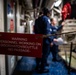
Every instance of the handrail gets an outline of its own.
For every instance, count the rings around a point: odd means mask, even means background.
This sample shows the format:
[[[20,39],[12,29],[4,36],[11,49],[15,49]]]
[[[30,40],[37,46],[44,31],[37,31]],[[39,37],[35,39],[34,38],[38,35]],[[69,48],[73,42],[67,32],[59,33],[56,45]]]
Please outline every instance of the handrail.
[[[72,31],[73,32],[69,32],[61,33],[51,34],[43,35],[43,39],[44,38],[51,36],[59,35],[68,34],[68,35],[72,33],[75,34],[76,34],[75,32],[76,32],[76,31]]]

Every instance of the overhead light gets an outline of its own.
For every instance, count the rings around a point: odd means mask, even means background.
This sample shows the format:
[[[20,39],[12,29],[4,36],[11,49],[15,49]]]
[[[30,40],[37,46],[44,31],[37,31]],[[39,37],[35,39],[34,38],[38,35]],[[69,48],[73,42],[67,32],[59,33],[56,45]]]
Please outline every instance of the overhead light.
[[[57,0],[54,4],[55,7],[59,7],[60,3],[61,5],[62,0]]]

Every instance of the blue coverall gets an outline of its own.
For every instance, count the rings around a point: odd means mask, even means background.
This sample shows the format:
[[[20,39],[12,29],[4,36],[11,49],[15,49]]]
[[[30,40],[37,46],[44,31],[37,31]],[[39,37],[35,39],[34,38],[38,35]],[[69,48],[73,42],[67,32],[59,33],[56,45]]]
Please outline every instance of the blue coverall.
[[[53,46],[52,45],[51,50],[53,57],[54,60],[57,60],[58,49],[58,45],[56,45],[52,40]],[[61,25],[57,26],[51,26],[51,30],[50,28],[51,34],[56,34],[58,30],[59,32],[60,28],[61,30],[63,26]],[[51,36],[52,39],[57,39],[57,35],[53,35],[55,36]]]
[[[51,29],[50,20],[47,16],[42,16],[38,18],[35,22],[35,24],[34,28],[35,34],[43,34],[44,35],[51,34],[50,27]],[[40,68],[43,69],[45,68],[47,61],[48,55],[50,51],[50,44],[52,41],[51,37],[46,37],[48,38],[43,38],[43,45],[42,49],[43,47],[42,52],[42,58],[40,59],[38,58],[36,59],[37,65],[38,68],[40,63],[41,63]]]

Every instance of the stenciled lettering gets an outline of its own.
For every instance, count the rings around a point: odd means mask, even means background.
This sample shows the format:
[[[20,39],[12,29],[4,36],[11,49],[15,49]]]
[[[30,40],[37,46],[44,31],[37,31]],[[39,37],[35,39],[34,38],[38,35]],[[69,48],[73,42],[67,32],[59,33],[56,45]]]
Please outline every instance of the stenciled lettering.
[[[24,38],[12,37],[12,40],[16,40],[23,41],[27,41],[27,38]]]
[[[15,41],[4,40],[0,40],[0,43],[4,43],[13,44],[17,44],[17,42]]]

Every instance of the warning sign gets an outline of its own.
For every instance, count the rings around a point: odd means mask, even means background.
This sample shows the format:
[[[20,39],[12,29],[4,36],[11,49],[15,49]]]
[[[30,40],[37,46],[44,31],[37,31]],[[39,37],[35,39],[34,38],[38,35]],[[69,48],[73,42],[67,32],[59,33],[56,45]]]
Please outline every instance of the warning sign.
[[[42,55],[42,40],[43,42],[42,35],[40,34],[27,34],[13,33],[6,33],[0,32],[0,54],[16,55],[23,56],[39,57],[43,56]]]

